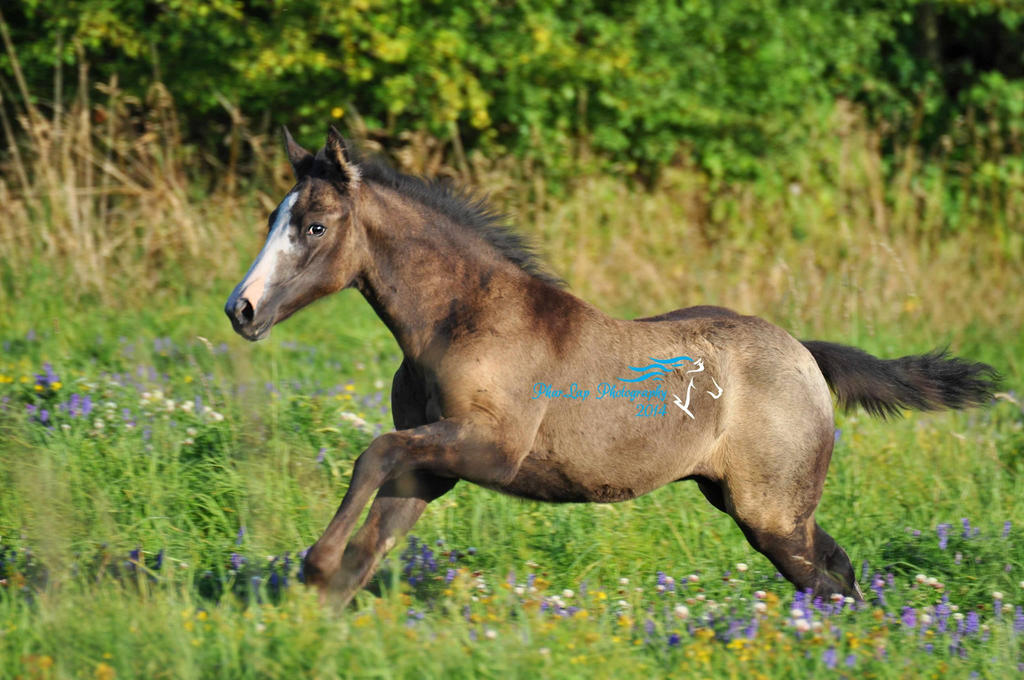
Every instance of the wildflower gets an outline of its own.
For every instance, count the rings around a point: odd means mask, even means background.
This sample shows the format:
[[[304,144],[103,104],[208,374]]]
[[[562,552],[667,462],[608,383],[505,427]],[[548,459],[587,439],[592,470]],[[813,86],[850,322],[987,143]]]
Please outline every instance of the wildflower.
[[[767,596],[766,592],[762,590],[758,590],[753,593],[753,595],[756,599],[760,600],[764,600]]]
[[[800,618],[796,620],[793,624],[795,629],[800,633],[804,633],[808,632],[811,628],[811,624],[805,619]]]
[[[902,610],[901,621],[906,628],[915,628],[917,621],[916,612],[914,608],[905,605]]]
[[[837,663],[837,653],[835,647],[829,647],[822,653],[822,659],[828,669],[832,669],[836,667]]]
[[[489,628],[485,632],[485,637],[489,640],[493,640],[497,638],[497,631],[493,629]]]
[[[916,575],[915,580],[917,583],[922,584],[926,583],[928,577],[924,574],[920,574],[920,573]]]
[[[742,573],[747,571],[749,566],[745,563],[740,562],[736,564],[736,570]]]
[[[622,586],[627,586],[629,583],[629,579],[626,577],[621,577],[619,580],[619,585]],[[1021,583],[1022,588],[1024,588],[1024,582]]]
[[[1011,521],[1008,520],[1004,522],[1002,534],[1002,538],[1007,539],[1011,531],[1012,525]]]
[[[947,548],[949,531],[951,525],[947,523],[940,523],[936,528],[939,541],[939,548],[944,551]]]
[[[980,628],[980,618],[976,611],[972,611],[967,614],[965,625],[966,625],[966,634],[974,634],[978,632]]]
[[[674,609],[674,614],[678,619],[683,620],[687,619],[690,614],[689,608],[682,604],[678,604]]]
[[[573,597],[574,593],[571,589],[564,589],[562,592],[562,597],[569,599]]]
[[[681,643],[681,639],[679,633],[672,633],[668,639],[668,646],[673,647],[677,646]]]
[[[759,614],[763,614],[767,612],[767,603],[758,601],[754,604],[754,608],[755,612]]]

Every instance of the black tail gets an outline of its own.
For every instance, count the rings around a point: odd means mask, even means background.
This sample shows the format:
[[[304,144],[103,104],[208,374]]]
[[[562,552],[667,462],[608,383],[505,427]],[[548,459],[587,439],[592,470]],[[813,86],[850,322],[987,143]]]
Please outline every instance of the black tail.
[[[857,348],[821,341],[804,341],[803,345],[808,349],[817,363],[828,385],[837,396],[840,405],[844,410],[860,404],[872,415],[884,417],[898,413],[902,409],[935,410],[945,408],[958,409],[981,404],[991,399],[1000,379],[998,374],[991,366],[950,356],[946,350],[936,350],[927,354],[888,360],[875,357]]]

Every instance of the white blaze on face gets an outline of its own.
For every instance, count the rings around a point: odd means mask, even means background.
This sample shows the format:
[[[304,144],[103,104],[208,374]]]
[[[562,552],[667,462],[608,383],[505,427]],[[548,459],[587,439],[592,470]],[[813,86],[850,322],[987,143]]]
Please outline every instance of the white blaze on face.
[[[243,281],[242,291],[240,297],[248,299],[254,309],[259,309],[261,301],[266,291],[268,282],[272,279],[280,255],[294,250],[294,246],[288,235],[288,228],[291,221],[291,209],[297,198],[297,191],[287,195],[278,207],[275,221],[272,225],[265,244]]]

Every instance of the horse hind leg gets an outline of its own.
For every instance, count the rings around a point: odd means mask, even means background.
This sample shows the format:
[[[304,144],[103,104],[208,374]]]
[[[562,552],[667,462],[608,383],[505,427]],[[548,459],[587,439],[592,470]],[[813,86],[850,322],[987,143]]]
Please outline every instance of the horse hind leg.
[[[811,517],[799,524],[790,532],[767,529],[734,516],[737,523],[753,547],[767,557],[785,578],[801,591],[810,590],[815,596],[828,597],[835,593],[862,599],[862,594],[856,581],[853,567],[845,551]]]

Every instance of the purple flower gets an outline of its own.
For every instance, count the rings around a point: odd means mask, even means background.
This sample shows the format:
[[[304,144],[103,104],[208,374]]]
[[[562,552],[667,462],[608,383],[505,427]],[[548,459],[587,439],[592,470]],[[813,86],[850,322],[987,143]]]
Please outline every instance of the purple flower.
[[[856,654],[850,653],[845,657],[844,663],[847,667],[851,668],[856,665]]]
[[[834,445],[838,444],[841,438],[842,430],[839,428],[835,428],[834,433]]]
[[[965,631],[968,635],[977,633],[980,628],[980,621],[979,616],[976,611],[970,611],[966,617],[966,626]]]
[[[446,573],[445,579],[445,583],[451,583],[454,579],[457,573],[455,569],[449,568]]]
[[[949,530],[952,526],[947,523],[940,523],[936,528],[939,541],[939,547],[941,550],[945,550],[948,544]]]
[[[837,663],[837,653],[835,647],[829,647],[822,653],[822,659],[828,669],[832,669],[836,667]]]
[[[239,571],[246,561],[244,557],[237,553],[233,552],[230,557],[230,561],[231,567],[234,571]]]
[[[1007,539],[1011,531],[1012,525],[1011,521],[1008,520],[1004,522],[1002,534],[1002,538]]]
[[[680,635],[676,633],[672,633],[668,638],[668,644],[671,648],[679,645],[681,641]]]
[[[321,446],[316,459],[316,463],[321,463],[324,461],[325,455],[327,449],[325,446]]]
[[[1020,606],[1015,607],[1014,626],[1014,633],[1024,633],[1024,609]]]
[[[963,529],[962,533],[962,537],[965,539],[970,538],[971,534],[971,526],[968,518],[962,518],[961,521]]]
[[[915,628],[917,620],[915,609],[905,605],[902,610],[901,623],[907,628]]]
[[[236,545],[242,545],[245,533],[245,529],[244,526],[240,526],[237,533],[236,538],[236,542],[235,540]]]

